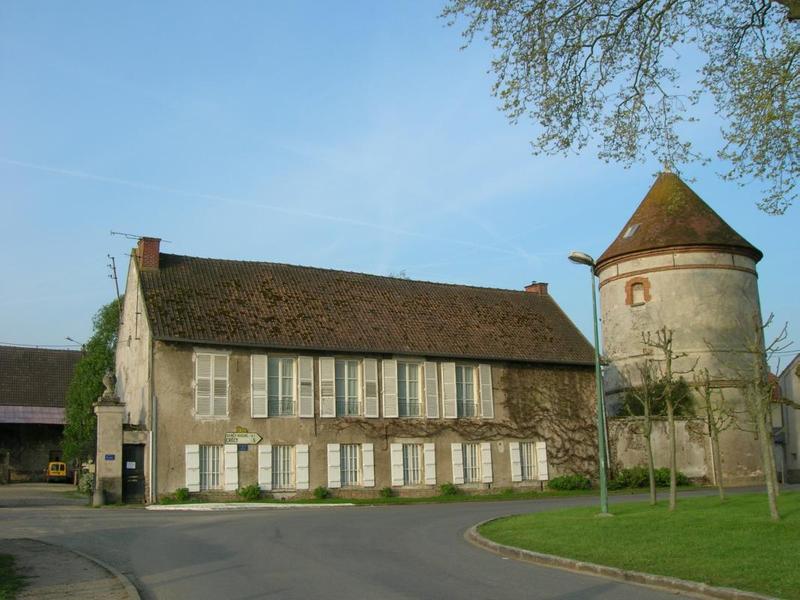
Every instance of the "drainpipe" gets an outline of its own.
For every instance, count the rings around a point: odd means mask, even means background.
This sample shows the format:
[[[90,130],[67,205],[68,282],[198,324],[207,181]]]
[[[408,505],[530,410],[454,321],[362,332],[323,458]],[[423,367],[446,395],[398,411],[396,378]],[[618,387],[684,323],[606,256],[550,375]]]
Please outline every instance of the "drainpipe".
[[[153,362],[153,351],[154,343],[151,333],[150,348],[148,359],[148,363],[150,406],[150,450],[149,455],[150,469],[150,504],[155,504],[157,501],[157,462],[156,458],[157,454],[157,404],[154,391]]]

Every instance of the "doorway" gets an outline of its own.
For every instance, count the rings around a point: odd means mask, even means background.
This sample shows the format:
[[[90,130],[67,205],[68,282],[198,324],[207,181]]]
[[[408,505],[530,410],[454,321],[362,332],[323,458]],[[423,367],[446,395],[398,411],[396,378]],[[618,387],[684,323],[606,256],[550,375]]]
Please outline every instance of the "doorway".
[[[144,503],[145,484],[144,471],[144,444],[123,444],[123,502],[128,503]]]

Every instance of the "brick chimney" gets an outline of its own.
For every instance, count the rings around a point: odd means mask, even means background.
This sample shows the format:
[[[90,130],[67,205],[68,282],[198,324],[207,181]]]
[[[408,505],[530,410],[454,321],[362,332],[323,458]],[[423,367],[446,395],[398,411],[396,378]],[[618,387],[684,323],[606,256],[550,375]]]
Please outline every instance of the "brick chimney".
[[[548,295],[548,283],[544,282],[538,282],[534,281],[525,287],[525,292],[537,294],[542,295]]]
[[[161,238],[143,237],[138,240],[137,255],[139,263],[139,267],[142,271],[155,270],[159,269],[160,244]]]

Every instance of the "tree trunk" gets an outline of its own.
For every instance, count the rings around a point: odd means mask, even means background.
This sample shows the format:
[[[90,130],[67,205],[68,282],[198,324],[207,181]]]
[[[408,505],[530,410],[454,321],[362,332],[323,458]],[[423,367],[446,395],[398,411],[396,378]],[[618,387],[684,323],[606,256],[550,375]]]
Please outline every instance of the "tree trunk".
[[[718,490],[720,501],[724,501],[725,497],[719,440],[719,423],[712,407],[710,396],[710,390],[705,394],[705,404],[709,437],[710,437],[712,456],[712,462],[715,475],[715,483]]]
[[[676,478],[677,464],[676,431],[674,415],[674,406],[671,398],[668,398],[666,403],[668,420],[669,434],[669,449],[670,477],[669,510],[674,511],[676,507],[677,499]]]
[[[770,474],[772,479],[776,497],[780,496],[780,487],[777,478],[777,469],[774,452],[775,448],[773,440],[772,429],[771,410],[767,412],[768,418],[765,427],[767,432],[770,450],[769,455],[771,468],[770,469]]]
[[[762,464],[766,485],[770,516],[773,521],[779,521],[780,517],[777,506],[777,498],[774,473],[769,472],[773,469],[771,456],[772,454],[772,437],[767,433],[766,420],[763,411],[760,411],[756,418],[757,433],[761,452]]]
[[[657,497],[655,476],[654,469],[654,463],[651,437],[649,432],[645,439],[645,443],[647,458],[650,498],[650,504],[654,506],[657,504]]]

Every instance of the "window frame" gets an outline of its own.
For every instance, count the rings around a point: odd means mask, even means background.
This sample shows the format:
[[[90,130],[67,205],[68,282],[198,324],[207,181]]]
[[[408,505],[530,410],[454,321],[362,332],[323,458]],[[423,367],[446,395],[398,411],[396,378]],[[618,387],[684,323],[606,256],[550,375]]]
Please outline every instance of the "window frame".
[[[193,358],[194,416],[203,419],[228,419],[230,412],[230,352],[208,349],[195,348],[193,351]],[[209,400],[209,413],[201,413],[198,408],[199,382],[198,367],[199,369],[199,359],[202,355],[210,357]],[[214,414],[215,398],[215,387],[218,379],[224,379],[225,383],[225,409],[224,414]],[[225,378],[216,377],[215,372],[215,359],[218,357],[225,357]]]
[[[294,445],[284,444],[271,445],[271,489],[276,491],[289,490],[296,490],[296,453]],[[278,455],[285,450],[289,457],[282,457],[282,460],[288,460],[288,471],[276,468],[278,461]],[[283,475],[288,472],[288,483],[284,484],[284,482],[278,480],[278,474]]]
[[[456,418],[478,418],[479,414],[478,379],[478,368],[476,365],[460,363],[455,363],[455,386]],[[463,380],[463,369],[469,369],[472,375],[470,384],[472,391],[471,414],[465,414],[463,407],[467,405],[465,401],[459,398],[460,394],[463,394],[463,387],[465,383]],[[459,372],[462,372],[462,381],[459,385]]]
[[[538,481],[538,467],[536,449],[536,443],[533,441],[519,441],[520,465],[520,474],[522,482],[527,482]]]
[[[298,357],[293,355],[268,354],[266,364],[266,406],[268,418],[292,417],[296,417],[298,412]],[[283,391],[283,381],[285,378],[283,371],[283,361],[290,360],[292,364],[291,384],[289,388],[291,391],[291,404],[292,408],[291,413],[285,413],[282,411]],[[277,400],[278,412],[274,413],[271,408],[270,362],[274,360],[278,361],[278,391]]]
[[[403,487],[417,487],[425,485],[425,465],[424,444],[417,442],[402,442],[403,474]],[[406,448],[416,448],[416,459],[418,467],[414,471],[408,464],[408,459],[411,453],[407,453]],[[413,481],[408,477],[408,473],[418,471],[418,480]]]
[[[358,358],[346,357],[334,357],[334,393],[335,417],[353,417],[362,416],[363,412],[362,383],[363,379],[362,374],[362,360]],[[348,367],[348,363],[355,363],[355,413],[347,412],[348,404],[351,399],[347,391],[347,384],[350,379],[347,372]],[[337,368],[342,362],[345,366],[345,375],[343,379],[345,389],[345,393],[343,401],[344,410],[341,414],[339,411],[340,402],[339,404],[338,382],[342,379],[338,377]]]
[[[363,485],[363,471],[362,446],[359,442],[355,444],[339,444],[339,450],[340,462],[339,466],[340,476],[340,487],[347,488],[359,487]],[[355,481],[345,477],[346,473],[355,473]],[[352,453],[352,456],[348,456],[347,461],[351,464],[345,465],[346,458],[345,455]],[[345,467],[352,467],[355,463],[355,469]]]
[[[224,445],[206,444],[202,444],[198,446],[199,450],[199,456],[198,460],[199,470],[199,489],[201,492],[206,491],[216,491],[224,489],[224,476],[225,472],[224,463]],[[217,463],[217,469],[215,473],[208,468],[209,453],[218,455],[212,458],[212,465],[215,459]],[[208,480],[210,475],[212,478],[216,476],[216,484],[210,486]]]
[[[417,360],[410,360],[396,359],[396,366],[397,396],[398,418],[425,418],[425,411],[423,392],[424,363]],[[408,392],[411,388],[409,384],[408,373],[408,367],[412,366],[416,368],[416,403],[418,407],[418,414],[403,414],[402,403],[400,378],[401,364],[405,370],[404,389],[403,393],[405,396],[406,412],[409,412]]]
[[[462,452],[462,462],[463,478],[464,484],[480,484],[482,481],[482,460],[480,443],[476,442],[462,442],[461,446]],[[474,464],[468,466],[468,454],[471,460]],[[468,450],[473,451],[475,452],[468,452]]]

